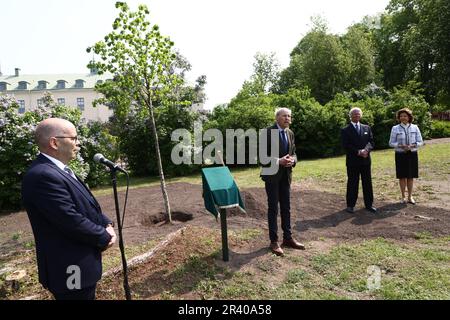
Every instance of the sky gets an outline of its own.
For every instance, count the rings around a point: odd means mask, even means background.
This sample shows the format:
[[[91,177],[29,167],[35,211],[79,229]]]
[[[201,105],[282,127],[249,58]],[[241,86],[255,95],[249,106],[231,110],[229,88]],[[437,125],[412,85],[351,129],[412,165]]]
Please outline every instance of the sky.
[[[171,38],[175,44],[175,48],[191,63],[192,68],[186,78],[192,83],[203,73],[207,78],[205,107],[211,109],[219,104],[229,102],[239,91],[244,81],[250,79],[254,57],[257,52],[266,53],[274,52],[282,69],[289,65],[289,54],[311,27],[311,17],[319,15],[327,21],[331,32],[337,34],[345,33],[347,28],[367,15],[374,15],[384,11],[390,0],[219,0],[127,0],[132,10],[137,10],[138,4],[146,4],[150,11],[150,23],[159,25],[162,34]],[[14,68],[21,68],[21,74],[43,74],[88,73],[87,64],[93,55],[86,53],[86,48],[103,39],[112,29],[112,24],[119,11],[114,7],[115,0],[0,0],[0,28],[1,32],[0,53],[0,69],[3,75],[14,74]]]

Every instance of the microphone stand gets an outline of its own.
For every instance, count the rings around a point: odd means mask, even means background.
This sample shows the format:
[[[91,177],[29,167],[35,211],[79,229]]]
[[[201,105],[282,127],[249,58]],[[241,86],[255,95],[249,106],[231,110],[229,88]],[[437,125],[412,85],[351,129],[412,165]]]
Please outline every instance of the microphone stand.
[[[123,269],[124,280],[123,283],[124,291],[125,289],[126,300],[131,300],[130,288],[128,282],[127,262],[124,249],[124,245],[122,233],[122,221],[120,217],[119,204],[118,200],[117,185],[116,168],[112,168],[110,172],[111,172],[111,179],[113,187],[115,204],[116,213],[118,226],[119,238],[119,247],[121,252],[121,256]]]

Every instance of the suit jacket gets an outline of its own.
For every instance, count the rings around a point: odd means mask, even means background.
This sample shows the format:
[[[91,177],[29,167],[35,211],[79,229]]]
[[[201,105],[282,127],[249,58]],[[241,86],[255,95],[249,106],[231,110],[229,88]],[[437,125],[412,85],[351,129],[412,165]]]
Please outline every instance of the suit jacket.
[[[84,183],[78,182],[43,155],[41,153],[30,167],[24,177],[22,184],[22,199],[32,227],[35,239],[37,260],[40,283],[51,291],[60,293],[68,291],[67,280],[74,272],[68,272],[68,267],[74,265],[79,267],[81,278],[81,288],[92,286],[101,278],[102,270],[101,253],[107,246],[111,238],[104,227],[112,221],[102,213],[100,206]]]
[[[368,125],[360,124],[360,135],[357,131],[354,126],[350,123],[349,125],[341,129],[341,133],[342,145],[346,152],[346,165],[351,166],[370,165],[371,163],[370,151],[374,148],[374,144],[373,137],[371,129]],[[365,148],[369,152],[369,156],[365,158],[358,156],[358,151]]]
[[[275,174],[271,175],[266,175],[261,173],[261,177],[263,181],[268,182],[277,182],[282,178],[283,172],[287,172],[289,184],[291,183],[292,179],[292,167],[286,167],[278,166]],[[288,154],[294,157],[295,161],[293,167],[295,167],[297,160],[296,150],[295,143],[295,137],[293,131],[287,128],[286,133],[288,140]],[[271,130],[273,129],[278,131],[279,130],[276,122],[272,127],[266,128],[266,132],[262,133],[267,135],[267,153],[270,157],[272,148],[271,143]],[[279,133],[278,135],[279,143],[279,148],[276,154],[276,158],[281,158],[287,154],[283,149],[281,138]],[[268,167],[272,164],[262,164],[262,167]]]

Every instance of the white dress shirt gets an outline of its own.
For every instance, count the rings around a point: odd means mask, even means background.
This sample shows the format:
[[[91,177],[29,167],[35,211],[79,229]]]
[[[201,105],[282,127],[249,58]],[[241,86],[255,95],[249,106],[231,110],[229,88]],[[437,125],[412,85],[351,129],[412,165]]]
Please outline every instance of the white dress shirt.
[[[358,133],[362,132],[359,130],[361,130],[361,126],[359,122],[357,123],[351,122],[354,127]]]
[[[42,152],[41,153],[41,154],[48,158],[51,161],[60,169],[66,173],[68,173],[65,169],[67,166],[59,160],[46,154]],[[70,176],[76,180],[78,180],[72,170],[69,168],[71,172]]]

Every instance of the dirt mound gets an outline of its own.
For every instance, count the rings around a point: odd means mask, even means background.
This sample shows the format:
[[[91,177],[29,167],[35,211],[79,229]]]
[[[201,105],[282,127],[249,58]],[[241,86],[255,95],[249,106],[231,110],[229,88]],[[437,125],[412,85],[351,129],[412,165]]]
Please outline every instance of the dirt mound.
[[[450,228],[450,211],[440,208],[432,208],[421,205],[408,205],[396,203],[374,203],[380,209],[377,215],[368,212],[362,207],[352,214],[343,211],[346,206],[344,198],[338,195],[324,192],[303,189],[301,185],[294,185],[291,194],[291,224],[295,236],[304,241],[327,238],[351,240],[352,239],[382,237],[395,239],[414,238],[421,232],[427,232],[435,236],[448,235]],[[220,222],[204,208],[201,186],[183,183],[168,184],[168,191],[175,223],[171,225],[164,224],[165,216],[163,203],[159,186],[130,190],[128,212],[125,218],[125,238],[128,244],[139,242],[165,235],[185,225],[191,225],[212,228],[220,228]],[[261,188],[250,188],[241,190],[241,194],[246,210],[246,214],[236,207],[227,211],[229,229],[250,229],[261,228],[267,230],[267,200],[265,190]],[[105,212],[114,212],[112,196],[103,196],[98,198]],[[358,199],[358,205],[362,206],[362,199]]]
[[[262,189],[253,188],[249,189],[245,189],[240,192],[245,208],[245,214],[239,208],[233,208],[228,211],[228,216],[245,216],[258,219],[266,219],[267,209],[267,200],[265,192],[261,192]]]

